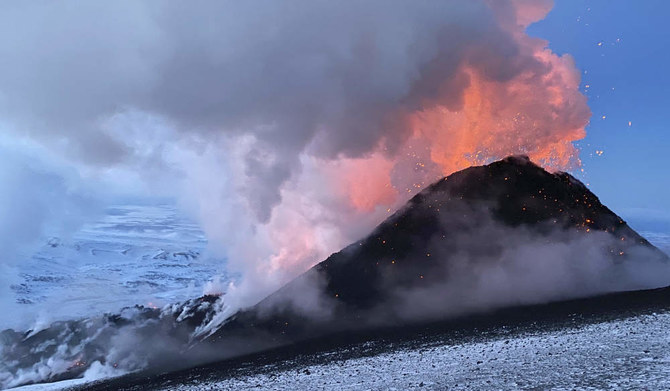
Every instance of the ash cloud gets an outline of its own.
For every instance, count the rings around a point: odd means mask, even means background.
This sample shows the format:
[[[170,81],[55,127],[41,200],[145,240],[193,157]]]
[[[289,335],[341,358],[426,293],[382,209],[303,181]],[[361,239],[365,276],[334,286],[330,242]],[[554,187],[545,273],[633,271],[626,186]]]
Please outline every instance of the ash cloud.
[[[515,153],[529,153],[563,169],[575,161],[577,152],[570,142],[581,138],[590,113],[578,88],[579,75],[568,56],[557,56],[546,49],[546,42],[526,36],[524,28],[549,12],[551,1],[442,1],[410,2],[393,0],[352,3],[318,1],[268,2],[201,1],[194,3],[89,2],[76,7],[45,3],[4,3],[0,18],[0,83],[0,117],[19,135],[26,136],[73,160],[78,170],[143,178],[150,190],[182,196],[184,205],[199,217],[215,247],[225,249],[233,267],[252,274],[257,269],[279,270],[276,280],[286,281],[282,274],[294,275],[369,229],[384,217],[384,211],[404,203],[407,194],[443,175],[469,165]],[[278,232],[289,218],[305,236],[295,247]],[[255,242],[261,251],[240,248],[240,242]],[[318,216],[314,209],[338,208],[335,213]],[[361,183],[375,183],[374,189],[360,192]],[[346,221],[361,221],[360,228]],[[358,173],[372,171],[363,178]]]
[[[337,3],[300,1],[282,5],[271,2],[226,2],[204,1],[196,3],[144,4],[129,1],[111,4],[91,3],[77,7],[61,7],[54,4],[6,4],[2,24],[5,28],[1,76],[3,118],[14,120],[21,131],[45,137],[61,137],[86,159],[113,162],[132,152],[132,147],[99,129],[101,119],[133,108],[173,120],[181,131],[249,133],[287,155],[301,152],[318,132],[321,138],[316,149],[324,156],[360,156],[372,150],[381,139],[403,139],[403,129],[389,129],[383,118],[399,106],[413,108],[442,94],[457,102],[465,87],[456,83],[451,90],[435,91],[440,81],[459,71],[460,62],[472,62],[492,80],[506,81],[524,66],[513,61],[519,50],[512,36],[500,26],[492,10],[482,2],[368,2],[352,6]]]
[[[28,138],[67,161],[78,174],[106,176],[119,187],[140,187],[142,192],[178,196],[183,207],[198,216],[214,251],[227,255],[230,269],[243,272],[243,282],[227,287],[226,303],[208,325],[215,327],[238,309],[250,306],[310,266],[362,236],[425,185],[456,170],[512,154],[525,153],[549,167],[567,169],[578,163],[578,152],[571,143],[583,137],[590,113],[579,87],[579,74],[570,57],[553,54],[544,41],[526,36],[524,27],[545,17],[552,1],[501,0],[373,1],[354,3],[320,1],[266,2],[201,1],[195,2],[143,3],[133,1],[91,2],[74,5],[18,2],[0,4],[0,121],[9,137]],[[427,305],[418,315],[434,317],[434,298],[475,289],[456,311],[520,302],[531,289],[539,289],[543,301],[561,297],[572,289],[579,294],[635,285],[633,280],[609,280],[599,274],[605,266],[598,255],[575,270],[562,260],[598,251],[607,240],[586,243],[566,232],[556,232],[558,242],[547,243],[544,236],[490,225],[477,238],[493,246],[511,245],[498,265],[474,243],[465,242],[449,267],[434,272],[450,283],[396,293]],[[22,221],[27,244],[42,234],[44,221],[62,221],[38,195],[48,195],[68,207],[80,202],[57,177],[23,172],[21,165],[11,164],[7,171],[24,178],[7,187],[20,207],[0,227],[11,231],[13,221]],[[327,319],[334,311],[332,299],[321,294],[324,282],[317,278],[300,287],[303,297],[291,292],[286,308]],[[408,317],[413,309],[397,298],[389,316]],[[434,257],[442,256],[441,243],[430,243]],[[27,222],[20,220],[19,209],[36,214]],[[514,284],[515,291],[502,292],[506,283]],[[639,286],[652,284],[642,275]],[[75,211],[76,218],[84,218],[86,211]]]
[[[578,160],[572,141],[582,138],[590,114],[584,97],[578,90],[579,74],[569,56],[558,56],[547,49],[547,42],[525,35],[525,26],[544,17],[551,7],[550,1],[374,1],[355,3],[318,1],[272,2],[202,1],[191,3],[89,2],[75,6],[46,3],[5,3],[0,8],[0,120],[11,137],[28,138],[69,162],[80,175],[106,177],[118,187],[139,188],[141,193],[178,196],[183,207],[199,218],[213,251],[227,256],[229,268],[244,275],[241,285],[227,287],[229,304],[222,317],[255,303],[299,273],[363,235],[426,184],[460,168],[516,153],[528,153],[554,168],[568,168]],[[20,186],[29,192],[32,182]]]

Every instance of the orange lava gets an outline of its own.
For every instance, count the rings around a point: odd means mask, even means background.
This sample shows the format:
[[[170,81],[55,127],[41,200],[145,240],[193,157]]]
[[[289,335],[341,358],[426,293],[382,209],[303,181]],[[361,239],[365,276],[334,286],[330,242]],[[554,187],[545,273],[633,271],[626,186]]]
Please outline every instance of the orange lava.
[[[546,41],[528,36],[524,31],[527,25],[544,17],[551,7],[551,1],[535,2],[515,0],[516,22],[504,20],[500,23],[517,42],[519,49],[513,61],[506,58],[500,61],[518,62],[519,71],[508,79],[497,80],[490,75],[491,69],[484,69],[475,61],[473,66],[466,61],[456,75],[448,80],[434,80],[438,84],[443,83],[445,91],[453,90],[454,80],[465,86],[461,96],[448,95],[425,101],[420,108],[410,112],[401,112],[400,119],[409,126],[410,135],[396,154],[390,156],[382,147],[369,158],[343,161],[343,171],[338,180],[346,191],[353,207],[362,212],[374,210],[377,205],[392,205],[394,195],[411,195],[434,180],[472,165],[484,164],[514,154],[526,154],[535,162],[550,170],[568,170],[580,167],[579,152],[573,143],[585,137],[585,129],[591,114],[584,95],[579,91],[580,75],[569,55],[558,56],[548,49]],[[496,2],[490,5],[496,11]]]

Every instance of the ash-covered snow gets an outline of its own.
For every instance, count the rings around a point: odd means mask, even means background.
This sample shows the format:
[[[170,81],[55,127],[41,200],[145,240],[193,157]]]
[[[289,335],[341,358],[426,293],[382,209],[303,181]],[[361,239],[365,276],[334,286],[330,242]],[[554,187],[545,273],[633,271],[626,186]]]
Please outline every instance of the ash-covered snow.
[[[259,368],[243,368],[226,379],[215,379],[202,376],[184,381],[163,384],[154,389],[165,390],[255,390],[260,389],[289,390],[391,390],[424,389],[447,390],[551,389],[555,390],[650,389],[670,389],[670,313],[658,313],[555,331],[533,332],[516,335],[498,333],[492,336],[481,336],[459,344],[425,343],[408,347],[399,346],[385,353],[348,359],[338,359],[339,351],[330,351],[308,359],[299,357],[293,365],[285,363],[269,365]],[[306,360],[318,363],[302,365]]]

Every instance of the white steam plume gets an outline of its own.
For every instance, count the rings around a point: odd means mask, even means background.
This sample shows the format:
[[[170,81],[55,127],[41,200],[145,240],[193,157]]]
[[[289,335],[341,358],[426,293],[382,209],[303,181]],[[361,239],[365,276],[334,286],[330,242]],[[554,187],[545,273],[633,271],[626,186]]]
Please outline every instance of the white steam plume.
[[[148,190],[177,195],[199,218],[214,248],[225,251],[233,268],[247,275],[249,288],[240,289],[239,305],[250,304],[289,278],[365,232],[405,199],[435,178],[465,166],[514,153],[524,153],[551,166],[566,168],[578,161],[572,141],[582,138],[589,114],[585,98],[578,90],[579,76],[569,56],[557,56],[546,48],[547,42],[525,35],[525,26],[544,17],[551,7],[551,1],[477,0],[331,2],[327,1],[245,2],[203,0],[195,2],[143,3],[131,1],[89,2],[75,6],[50,3],[3,3],[0,8],[0,119],[11,126],[12,134],[32,138],[54,152],[69,157],[83,174],[113,176],[119,184],[128,175],[146,180]]]

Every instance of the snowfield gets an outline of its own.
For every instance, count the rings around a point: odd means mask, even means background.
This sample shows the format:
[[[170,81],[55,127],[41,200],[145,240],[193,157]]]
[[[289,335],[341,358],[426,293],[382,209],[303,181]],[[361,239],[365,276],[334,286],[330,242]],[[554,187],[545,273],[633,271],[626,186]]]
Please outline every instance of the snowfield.
[[[48,238],[42,247],[19,268],[22,281],[12,286],[18,302],[24,304],[23,317],[44,318],[49,321],[91,316],[107,312],[116,312],[123,307],[136,305],[159,306],[200,296],[203,290],[203,285],[214,277],[224,275],[225,262],[218,260],[206,259],[203,255],[207,242],[199,226],[181,214],[174,205],[123,205],[109,208],[98,221],[87,224],[71,238]]]
[[[415,346],[392,346],[391,351],[366,357],[366,344],[356,347],[361,357],[339,358],[352,352],[332,351],[319,354],[315,357],[299,357],[292,361],[263,366],[259,368],[241,367],[225,379],[217,379],[216,375],[192,377],[185,381],[168,381],[156,385],[156,390],[256,390],[261,389],[284,390],[402,390],[410,389],[459,390],[499,390],[530,389],[537,390],[670,389],[670,313],[652,313],[626,319],[594,324],[554,331],[523,333],[519,335],[505,335],[504,330],[493,335],[476,337],[464,343],[444,344],[438,341],[426,341]]]

